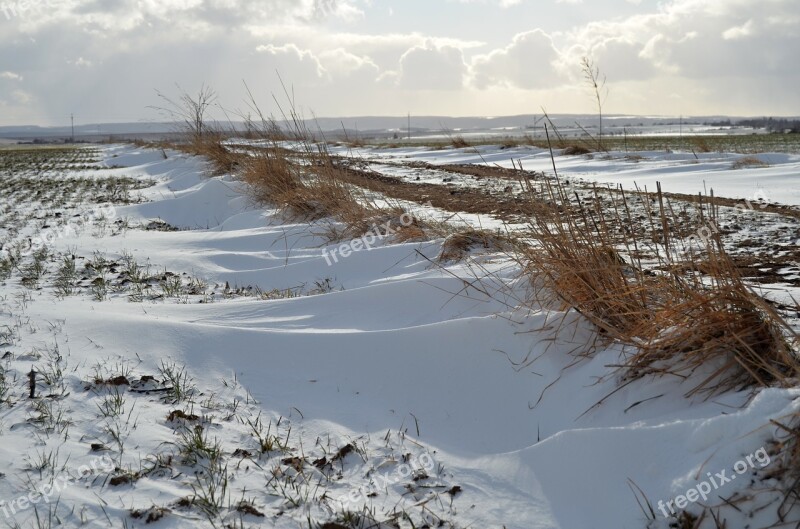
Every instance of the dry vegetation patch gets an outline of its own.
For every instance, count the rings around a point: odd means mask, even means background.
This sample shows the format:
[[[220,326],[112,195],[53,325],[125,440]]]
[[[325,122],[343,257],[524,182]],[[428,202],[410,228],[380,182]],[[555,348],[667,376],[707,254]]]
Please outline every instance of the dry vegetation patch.
[[[800,373],[800,367],[794,351],[796,336],[791,328],[768,303],[744,283],[736,266],[726,253],[718,236],[708,241],[703,252],[677,252],[678,242],[669,229],[673,222],[660,194],[661,209],[650,216],[651,247],[647,252],[656,256],[656,262],[646,266],[641,262],[642,243],[621,238],[614,227],[631,222],[624,194],[610,211],[581,206],[571,214],[564,187],[557,183],[549,188],[551,206],[539,209],[532,219],[532,229],[536,244],[525,249],[524,254],[532,275],[546,278],[547,288],[540,291],[538,301],[557,302],[575,309],[597,326],[603,335],[635,348],[620,366],[628,377],[639,378],[650,375],[674,375],[685,379],[702,368],[704,373],[687,393],[706,392],[711,393],[748,386],[791,385]]]
[[[745,156],[738,159],[732,164],[732,169],[753,168],[764,167],[768,167],[769,164],[754,156]]]
[[[459,231],[448,236],[444,240],[441,251],[438,257],[438,262],[446,262],[459,261],[465,258],[472,250],[477,249],[498,252],[508,252],[512,251],[515,242],[511,237],[493,233],[483,230],[468,229]]]

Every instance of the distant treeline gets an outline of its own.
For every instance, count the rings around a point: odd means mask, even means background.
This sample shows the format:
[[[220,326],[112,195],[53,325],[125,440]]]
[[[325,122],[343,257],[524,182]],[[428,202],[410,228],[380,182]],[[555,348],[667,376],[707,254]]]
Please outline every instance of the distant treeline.
[[[743,127],[751,127],[761,129],[766,129],[771,132],[783,132],[789,130],[793,132],[800,132],[800,119],[772,118],[760,118],[758,119],[745,119],[736,122],[736,125]],[[728,123],[730,126],[730,121]]]

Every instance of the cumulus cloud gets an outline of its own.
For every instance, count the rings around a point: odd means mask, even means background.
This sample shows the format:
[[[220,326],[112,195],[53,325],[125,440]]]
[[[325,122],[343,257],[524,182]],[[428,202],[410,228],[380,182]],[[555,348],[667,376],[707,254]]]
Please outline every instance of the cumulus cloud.
[[[616,41],[617,51],[632,58],[631,51],[638,51],[626,72],[621,64],[616,65],[618,74],[626,79],[640,78],[641,68],[646,67],[642,60],[647,61],[658,70],[690,77],[708,77],[732,73],[737,69],[749,71],[751,75],[778,73],[777,69],[791,63],[800,33],[797,26],[780,24],[779,20],[785,17],[798,17],[797,5],[794,0],[674,0],[653,14],[635,16],[625,20],[592,23],[571,33],[569,39],[590,52],[597,51],[601,55],[610,42]],[[745,37],[752,37],[762,32],[759,43],[749,42]],[[622,44],[629,46],[633,50],[619,50]],[[613,54],[606,54],[611,63]]]
[[[580,90],[569,91],[564,88],[582,86],[580,63],[583,56],[591,57],[608,79],[612,91],[611,104],[621,112],[665,110],[665,106],[657,101],[670,101],[666,106],[685,112],[691,107],[706,112],[719,112],[725,102],[740,108],[761,104],[765,107],[790,109],[800,103],[800,97],[789,88],[800,79],[800,74],[789,68],[800,36],[800,15],[795,0],[670,0],[651,13],[591,22],[564,32],[548,33],[540,29],[516,35],[510,43],[472,57],[470,63],[472,86],[479,89],[498,88],[546,91],[561,86],[563,101],[572,100]],[[765,105],[764,93],[779,98],[779,105]]]
[[[405,113],[408,109],[444,113],[515,113],[538,110],[540,104],[557,104],[553,111],[580,111],[586,96],[579,65],[581,57],[590,55],[608,78],[610,111],[690,113],[692,107],[707,113],[797,113],[800,96],[795,90],[800,74],[793,68],[800,31],[800,11],[795,0],[664,0],[655,8],[640,0],[613,0],[586,2],[574,11],[592,22],[562,22],[557,29],[548,14],[566,9],[558,0],[536,2],[521,0],[451,0],[435,3],[422,22],[404,6],[389,16],[372,0],[44,0],[30,3],[32,10],[7,17],[0,12],[0,87],[4,118],[30,121],[75,113],[101,120],[139,119],[153,100],[154,88],[165,90],[177,83],[191,90],[205,81],[236,106],[242,99],[241,79],[262,94],[282,93],[275,71],[297,90],[297,98],[320,114]],[[464,2],[472,3],[470,15],[454,25],[454,13],[465,10]],[[485,21],[507,19],[510,13],[517,14],[507,27]],[[627,16],[617,15],[622,3]],[[486,20],[475,18],[484,9]]]
[[[579,43],[573,45],[562,54],[562,68],[574,84],[583,78],[578,66],[583,57],[589,57],[596,64],[602,67],[603,73],[610,79],[614,81],[640,80],[650,78],[659,72],[658,61],[648,47],[648,43],[653,43],[653,39],[644,44],[626,36],[614,36],[600,37],[589,46]]]
[[[319,54],[318,59],[325,69],[332,76],[336,78],[360,78],[367,82],[373,81],[377,78],[379,70],[378,66],[369,57],[356,55],[347,51],[343,47],[331,50],[325,50]]]
[[[257,46],[256,50],[269,58],[269,65],[279,72],[282,71],[291,71],[293,80],[302,84],[309,83],[327,76],[327,72],[317,57],[311,52],[307,50],[303,50],[292,44],[287,44],[280,46],[270,44]]]
[[[517,35],[508,46],[474,57],[471,68],[475,86],[482,88],[494,86],[504,86],[528,89],[539,89],[558,84],[561,79],[558,63],[561,59],[561,55],[554,45],[551,37],[540,29]]]
[[[400,58],[400,70],[397,77],[397,82],[400,87],[408,89],[425,90],[456,90],[462,88],[467,69],[461,48],[446,45],[438,47],[428,43],[423,46],[418,46],[410,49]]]

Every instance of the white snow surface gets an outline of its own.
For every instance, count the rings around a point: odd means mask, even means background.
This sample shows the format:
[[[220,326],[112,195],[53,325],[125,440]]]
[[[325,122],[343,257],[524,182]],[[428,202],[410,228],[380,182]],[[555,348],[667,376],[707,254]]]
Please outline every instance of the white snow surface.
[[[126,251],[140,261],[221,284],[284,290],[326,282],[334,287],[323,293],[271,300],[236,298],[209,303],[158,301],[130,303],[121,295],[99,302],[85,295],[58,299],[48,287],[33,291],[27,303],[19,302],[19,281],[0,283],[0,328],[25,318],[18,340],[0,348],[16,356],[7,368],[23,374],[42,360],[25,360],[25,353],[57,344],[68,365],[65,378],[70,394],[62,401],[72,420],[68,435],[38,432],[29,420],[31,404],[23,398],[14,407],[0,406],[0,498],[7,504],[49,479],[30,464],[40,454],[55,450],[64,472],[72,475],[95,457],[88,445],[103,438],[96,394],[83,388],[93,366],[134,360],[137,374],[155,374],[162,359],[185,365],[199,391],[232,401],[249,392],[248,413],[292,421],[292,443],[316,458],[320,439],[357,440],[366,447],[364,457],[347,456],[339,478],[329,483],[329,508],[305,506],[291,510],[265,486],[276,458],[236,470],[229,486],[233,498],[249,497],[265,517],[245,516],[244,527],[307,527],[306,514],[320,522],[337,517],[343,496],[364,485],[385,452],[387,431],[397,452],[430,453],[439,466],[431,479],[463,490],[452,498],[435,487],[408,493],[409,478],[389,485],[348,508],[375,507],[379,518],[394,507],[420,514],[426,497],[453,527],[631,529],[649,527],[630,484],[640,488],[655,507],[696,486],[708,472],[719,472],[766,445],[776,432],[769,419],[783,420],[798,409],[800,391],[775,389],[727,394],[706,400],[684,396],[693,381],[646,379],[620,387],[620,376],[613,367],[625,351],[617,345],[601,345],[590,359],[577,356],[594,339],[591,327],[576,314],[517,306],[528,293],[527,281],[503,255],[477,255],[462,263],[434,266],[442,241],[397,244],[385,239],[328,267],[323,252],[339,245],[323,238],[323,226],[287,220],[279,212],[251,204],[231,176],[207,177],[204,163],[187,155],[111,145],[102,151],[109,167],[93,176],[124,175],[158,182],[142,192],[149,202],[117,208],[117,217],[137,221],[158,218],[183,229],[172,233],[131,229],[113,237],[86,232],[56,240],[54,250],[89,256],[96,250],[116,259]],[[776,201],[799,205],[798,156],[768,155],[769,168],[730,170],[734,156],[643,153],[644,161],[558,158],[562,176],[650,186],[659,179],[667,191],[698,192],[705,182],[717,195],[748,197],[761,188]],[[146,477],[118,488],[108,485],[106,475],[79,478],[63,491],[55,512],[66,527],[139,527],[146,522],[130,518],[130,510],[166,505],[192,494],[192,473]],[[122,454],[110,453],[122,468],[139,468],[143,459],[176,441],[158,398],[127,395],[127,410],[136,420]],[[402,150],[371,151],[368,156],[405,157],[436,163],[496,163],[510,167],[509,158],[520,159],[526,169],[548,170],[550,155],[530,148],[487,152]],[[243,426],[216,413],[207,428],[228,454],[247,443]],[[154,527],[212,527],[197,510],[172,508]],[[5,521],[36,528],[34,509],[21,509]],[[725,497],[746,489],[749,482],[743,475],[716,493]],[[752,527],[774,521],[774,508],[755,513]],[[776,496],[767,492],[742,508],[746,511]],[[722,511],[736,528],[744,516],[730,509]],[[668,521],[656,510],[657,520],[650,527],[668,527]]]
[[[559,175],[564,178],[581,179],[602,184],[621,184],[626,189],[644,188],[654,191],[659,181],[664,192],[693,194],[713,192],[717,196],[752,200],[760,196],[771,202],[800,206],[800,154],[762,153],[749,155],[732,153],[654,152],[614,152],[564,156],[556,149],[555,161]],[[553,164],[549,150],[525,146],[505,149],[490,145],[458,149],[433,150],[425,148],[369,148],[349,149],[341,146],[332,152],[371,159],[422,161],[432,164],[484,164],[512,168],[521,166],[525,169],[553,173]],[[736,162],[743,160],[744,165],[736,169]],[[764,165],[746,164],[757,160]]]

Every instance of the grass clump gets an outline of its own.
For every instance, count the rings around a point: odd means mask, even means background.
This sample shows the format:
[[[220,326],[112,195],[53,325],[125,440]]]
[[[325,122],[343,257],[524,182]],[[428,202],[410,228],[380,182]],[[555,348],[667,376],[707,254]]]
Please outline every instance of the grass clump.
[[[374,223],[373,219],[382,215],[384,211],[375,205],[362,190],[345,182],[343,177],[345,171],[327,151],[313,152],[308,148],[298,153],[290,153],[276,145],[267,148],[259,149],[242,162],[241,179],[249,185],[252,197],[257,203],[277,205],[291,216],[313,221],[333,216],[346,226],[340,237],[357,237],[367,232]]]
[[[67,297],[75,293],[77,289],[76,283],[78,278],[78,274],[75,255],[70,254],[62,257],[62,261],[57,273],[54,285],[57,296],[62,298]]]
[[[14,262],[10,256],[4,257],[0,256],[0,281],[4,281],[10,278],[12,274],[14,267]]]
[[[768,167],[769,164],[754,156],[746,156],[736,159],[730,168],[734,169],[753,168],[757,168]]]
[[[564,187],[558,182],[548,186],[548,199],[533,217],[532,228],[535,244],[522,250],[532,275],[544,279],[546,287],[539,292],[540,301],[573,308],[595,325],[602,335],[633,347],[620,366],[628,379],[656,375],[673,375],[684,379],[699,373],[687,395],[702,392],[714,393],[749,386],[789,385],[800,373],[800,365],[794,353],[795,335],[790,327],[770,305],[745,284],[735,265],[725,252],[718,235],[706,241],[701,251],[680,251],[680,241],[671,230],[673,221],[659,189],[657,211],[648,210],[649,226],[644,227],[645,239],[653,242],[645,249],[642,240],[629,236],[638,229],[631,216],[627,197],[622,191],[602,197],[596,192],[594,203],[575,206],[569,201]],[[653,197],[643,194],[639,199],[648,207]],[[602,206],[609,198],[613,204],[610,210]],[[655,256],[647,263],[643,262],[642,255]]]
[[[483,230],[467,229],[452,234],[446,237],[442,245],[442,249],[438,257],[438,262],[446,262],[459,261],[463,259],[474,249],[479,249],[503,251],[509,251],[512,247],[512,242],[510,238]]]
[[[291,124],[289,130],[282,130],[275,120],[265,118],[251,97],[251,105],[260,117],[260,124],[251,120],[250,131],[260,139],[258,147],[248,146],[241,160],[240,178],[249,185],[251,196],[257,203],[274,205],[282,209],[290,215],[313,221],[325,218],[332,218],[343,224],[344,228],[335,230],[338,239],[355,238],[367,233],[385,217],[401,215],[403,209],[377,205],[367,191],[351,182],[349,160],[339,158],[331,154],[326,143],[315,141],[314,136],[292,107],[285,121]]]
[[[459,135],[459,136],[454,137],[451,139],[451,143],[452,147],[457,148],[467,148],[471,146],[470,143],[465,140],[464,137]]]
[[[224,142],[227,138],[227,135],[220,131],[208,131],[201,135],[193,137],[188,149],[194,154],[206,157],[210,162],[213,168],[213,173],[219,175],[230,174],[238,167],[240,158],[230,147],[226,146]]]
[[[591,150],[583,146],[576,144],[572,144],[574,145],[569,145],[565,147],[562,151],[562,155],[569,156],[583,155],[587,155],[591,153]]]
[[[287,153],[277,146],[258,149],[242,162],[241,179],[249,185],[251,196],[258,204],[271,203],[286,209],[292,215],[313,219],[317,219],[324,215],[310,185],[304,181],[302,166],[290,161]]]
[[[196,388],[185,367],[172,362],[168,362],[162,361],[159,367],[159,371],[165,385],[168,390],[163,397],[170,403],[179,403],[190,399],[196,392]]]

